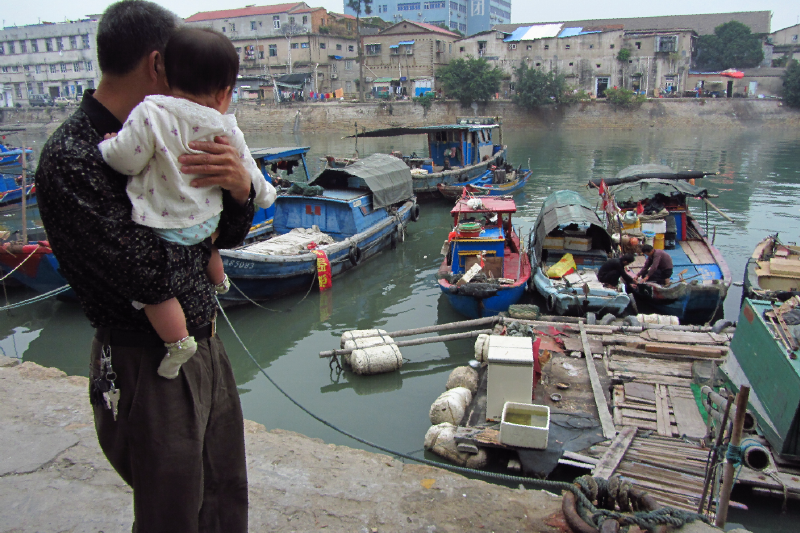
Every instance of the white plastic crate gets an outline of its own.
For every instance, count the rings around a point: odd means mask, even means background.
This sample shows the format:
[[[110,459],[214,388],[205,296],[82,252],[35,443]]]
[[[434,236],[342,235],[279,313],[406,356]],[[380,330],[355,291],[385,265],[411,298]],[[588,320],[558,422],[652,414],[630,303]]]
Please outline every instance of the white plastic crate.
[[[502,444],[513,446],[538,449],[543,449],[547,448],[549,434],[550,410],[548,406],[508,402],[504,406],[501,423],[499,439]]]

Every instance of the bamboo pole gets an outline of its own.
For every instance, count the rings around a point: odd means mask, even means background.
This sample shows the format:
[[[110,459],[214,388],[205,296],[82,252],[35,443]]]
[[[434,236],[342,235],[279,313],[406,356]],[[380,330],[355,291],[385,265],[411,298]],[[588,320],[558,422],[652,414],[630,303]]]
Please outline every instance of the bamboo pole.
[[[491,334],[492,329],[485,329],[481,330],[475,330],[468,332],[458,333],[433,337],[428,337],[403,341],[399,341],[393,344],[399,347],[412,346],[438,342],[444,342],[454,340],[476,337],[482,334]],[[359,347],[354,349],[338,349],[320,352],[318,357],[322,358],[350,354]]]
[[[475,326],[494,325],[500,318],[494,316],[470,320],[460,321],[424,327],[404,330],[400,330],[383,334],[394,338],[399,337],[442,331],[453,329],[467,328]],[[376,334],[358,338],[369,338],[383,335],[376,332]]]
[[[729,400],[726,404],[724,415],[721,423],[718,428],[717,434],[710,462],[705,477],[703,490],[698,509],[698,514],[702,514],[704,509],[705,501],[711,482],[718,454],[718,450],[721,444],[727,425],[730,410],[733,402]]]
[[[720,500],[717,510],[715,523],[716,527],[723,528],[726,522],[731,491],[733,486],[735,470],[733,465],[730,461],[726,459],[723,476],[723,482],[721,491]],[[748,386],[742,386],[736,399],[737,415],[734,421],[733,429],[730,441],[730,445],[739,446],[741,441],[742,432],[748,401],[750,389]]]
[[[721,210],[709,200],[706,198],[704,198],[704,202],[713,209],[724,218],[730,222],[735,223],[735,221]]]

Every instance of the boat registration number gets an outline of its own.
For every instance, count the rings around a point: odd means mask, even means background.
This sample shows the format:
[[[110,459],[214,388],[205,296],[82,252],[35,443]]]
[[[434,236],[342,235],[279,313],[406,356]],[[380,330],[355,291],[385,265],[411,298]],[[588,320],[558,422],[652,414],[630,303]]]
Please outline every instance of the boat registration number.
[[[225,267],[244,269],[254,269],[254,263],[250,262],[234,260],[224,260],[223,263]]]

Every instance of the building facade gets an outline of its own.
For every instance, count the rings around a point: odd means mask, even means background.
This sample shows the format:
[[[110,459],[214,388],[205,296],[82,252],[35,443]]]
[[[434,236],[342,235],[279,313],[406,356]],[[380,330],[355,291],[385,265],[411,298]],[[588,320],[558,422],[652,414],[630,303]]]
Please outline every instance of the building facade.
[[[83,20],[60,23],[47,23],[25,26],[4,27],[0,34],[0,106],[28,105],[30,95],[44,94],[53,97],[64,96],[76,99],[87,89],[96,87],[100,76],[96,53],[97,16]]]
[[[271,98],[273,79],[287,74],[311,73],[303,92],[333,93],[339,88],[349,95],[357,94],[356,78],[358,79],[356,25],[355,19],[345,15],[329,13],[323,8],[313,8],[302,2],[267,6],[253,6],[237,9],[198,13],[186,19],[185,24],[211,28],[224,33],[233,43],[240,58],[240,79],[235,96],[245,100]]]
[[[773,58],[783,58],[784,65],[788,59],[800,60],[800,23],[774,32],[770,36],[770,40],[773,47]]]
[[[506,81],[502,93],[507,96],[513,94],[514,70],[524,62],[529,68],[558,72],[564,75],[571,86],[602,98],[607,87],[624,87],[652,96],[667,93],[681,93],[687,89],[689,67],[697,35],[694,31],[683,29],[665,30],[627,31],[615,26],[574,27],[564,22],[520,27],[510,34],[498,31],[487,31],[455,42],[456,57],[482,57],[505,72]]]
[[[456,30],[466,35],[470,35],[490,29],[493,25],[509,23],[511,18],[511,0],[421,0],[417,1],[399,0],[373,0],[371,16],[377,16],[388,22],[394,23],[405,20],[430,24]],[[346,14],[355,15],[354,11],[347,7],[345,2],[344,10]]]
[[[460,36],[437,26],[409,21],[401,21],[375,35],[364,37],[364,79],[367,91],[378,97],[393,95],[411,97],[430,90],[435,90],[434,81],[435,72],[440,67],[448,64],[454,52],[453,44]]]

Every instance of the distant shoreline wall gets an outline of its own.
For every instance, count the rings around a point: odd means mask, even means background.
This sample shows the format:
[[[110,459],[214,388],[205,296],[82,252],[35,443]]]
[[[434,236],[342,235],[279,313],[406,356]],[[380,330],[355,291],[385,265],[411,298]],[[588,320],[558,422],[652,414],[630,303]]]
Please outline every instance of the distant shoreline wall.
[[[569,105],[550,106],[527,112],[508,101],[493,101],[476,109],[463,108],[455,101],[436,102],[426,113],[421,106],[410,101],[355,103],[334,102],[309,104],[300,103],[264,106],[242,103],[233,107],[241,129],[250,132],[264,132],[275,131],[283,133],[324,131],[354,133],[357,125],[359,131],[388,127],[416,126],[451,123],[461,116],[501,116],[504,126],[511,128],[558,129],[599,128],[630,129],[655,127],[680,129],[693,128],[800,128],[800,110],[784,107],[780,100],[754,99],[652,99],[633,109],[618,109],[603,100]],[[74,111],[74,107],[64,108],[0,108],[0,128],[21,125],[44,128],[51,131]]]

